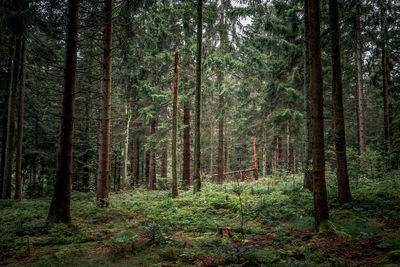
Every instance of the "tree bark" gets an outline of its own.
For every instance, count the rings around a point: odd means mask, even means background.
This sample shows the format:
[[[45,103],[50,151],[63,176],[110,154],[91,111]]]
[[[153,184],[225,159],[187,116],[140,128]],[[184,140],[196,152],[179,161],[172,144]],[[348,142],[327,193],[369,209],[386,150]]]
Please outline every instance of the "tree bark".
[[[128,172],[128,157],[129,137],[129,131],[131,119],[131,112],[128,111],[128,103],[126,103],[125,110],[126,119],[125,136],[124,142],[123,159],[123,163],[122,182],[122,188],[124,188],[127,186],[128,182],[127,178]]]
[[[282,164],[282,139],[281,137],[277,137],[276,140],[275,158],[275,166],[277,170],[281,168]]]
[[[23,153],[22,149],[23,141],[24,114],[24,96],[25,88],[26,56],[26,42],[27,41],[23,40],[21,50],[21,64],[19,72],[19,96],[18,125],[17,142],[16,165],[16,171],[15,192],[14,199],[19,200],[21,199],[22,189],[22,159]]]
[[[265,115],[263,111],[262,118],[262,171],[264,179],[266,176],[266,167],[267,163],[266,152],[266,138],[265,121]]]
[[[177,149],[178,127],[178,112],[177,108],[178,102],[178,85],[179,55],[179,49],[177,49],[175,54],[174,71],[174,77],[173,100],[173,118],[172,141],[172,194],[172,198],[176,198],[178,195],[178,185],[177,162]]]
[[[150,188],[151,190],[155,190],[156,188],[156,159],[155,155],[156,155],[155,147],[153,144],[151,149],[150,156]],[[151,123],[151,133],[152,137],[155,135],[156,131],[157,119],[155,118],[154,117]]]
[[[365,106],[364,96],[363,79],[363,65],[362,46],[363,48],[361,32],[360,13],[359,1],[355,0],[355,4],[357,5],[357,14],[355,18],[355,26],[357,45],[356,49],[357,63],[357,89],[358,101],[359,131],[358,129],[359,135],[359,146],[360,154],[364,154],[366,151],[366,143],[365,120],[365,110],[364,112]]]
[[[253,142],[254,158],[254,167],[255,171],[254,172],[255,180],[258,180],[258,165],[257,150],[256,139],[254,136]]]
[[[167,143],[164,143],[162,151],[161,168],[161,177],[166,178],[167,178],[168,166],[168,147]]]
[[[291,132],[290,126],[290,122],[291,121],[287,120],[286,130],[287,136],[287,154],[286,152],[287,160],[286,158],[287,164],[287,168],[288,172],[291,172],[292,170],[292,154],[291,139],[291,135],[290,130]]]
[[[200,174],[201,168],[201,147],[200,149],[201,142],[200,138],[201,110],[201,83],[202,73],[201,75],[202,67],[202,11],[203,5],[202,0],[198,0],[197,9],[197,38],[196,75],[195,110],[195,142],[194,165],[194,176],[193,181],[194,185],[193,190],[194,193],[201,191],[201,178]]]
[[[346,142],[345,137],[345,130],[344,113],[342,91],[342,76],[340,52],[339,16],[337,0],[329,0],[329,18],[331,41],[332,74],[332,98],[334,122],[336,158],[336,171],[338,187],[338,197],[341,204],[351,201],[351,197],[348,174],[347,167]]]
[[[48,223],[71,223],[70,208],[71,182],[72,164],[72,150],[73,142],[74,120],[75,93],[76,87],[77,50],[78,32],[78,20],[79,0],[69,0],[68,7],[68,20],[65,61],[63,89],[62,111],[61,114],[61,124],[59,134],[58,161],[53,195],[47,219]]]
[[[103,56],[103,70],[101,88],[102,86],[102,96],[100,118],[100,127],[99,150],[99,160],[97,182],[96,199],[99,207],[106,207],[109,203],[108,197],[110,173],[110,149],[111,127],[111,90],[112,68],[112,22],[113,0],[105,0],[104,13],[105,18],[104,29]]]
[[[303,164],[304,172],[304,180],[303,187],[313,192],[313,183],[312,174],[309,168],[312,157],[312,145],[311,141],[312,137],[311,127],[312,129],[311,112],[311,99],[310,76],[310,56],[308,40],[309,38],[309,29],[310,25],[309,18],[309,0],[304,0],[304,37],[305,41],[304,50],[304,106],[305,128],[305,155]]]
[[[310,58],[311,82],[312,104],[312,159],[313,172],[314,194],[314,208],[315,226],[318,231],[320,224],[329,219],[325,175],[324,135],[323,120],[323,91],[322,68],[320,42],[320,4],[318,0],[310,0],[309,5],[310,26],[309,39]]]

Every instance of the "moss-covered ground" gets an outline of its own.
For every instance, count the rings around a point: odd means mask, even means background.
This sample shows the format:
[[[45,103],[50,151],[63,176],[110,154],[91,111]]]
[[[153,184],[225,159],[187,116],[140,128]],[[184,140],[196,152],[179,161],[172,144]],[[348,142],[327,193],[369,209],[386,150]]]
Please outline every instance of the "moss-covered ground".
[[[148,191],[140,189],[110,194],[110,207],[102,209],[96,207],[93,193],[73,192],[71,208],[73,221],[71,226],[62,224],[46,226],[45,222],[50,199],[14,201],[0,201],[0,265],[35,266],[235,266],[398,266],[400,261],[400,181],[395,175],[385,180],[360,180],[352,189],[353,201],[342,206],[338,205],[334,178],[328,176],[328,187],[331,221],[341,234],[329,233],[319,233],[314,232],[312,194],[302,188],[302,176],[287,176],[263,178],[257,181],[238,183],[234,181],[223,185],[205,183],[200,194],[193,195],[191,191],[180,191],[179,198],[171,199],[169,191]]]

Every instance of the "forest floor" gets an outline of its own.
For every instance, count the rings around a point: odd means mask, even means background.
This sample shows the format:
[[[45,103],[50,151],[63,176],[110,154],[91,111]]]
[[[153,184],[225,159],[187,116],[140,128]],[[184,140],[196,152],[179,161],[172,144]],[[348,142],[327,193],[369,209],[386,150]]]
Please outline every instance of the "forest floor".
[[[352,185],[353,201],[341,207],[338,206],[334,175],[328,175],[328,193],[331,220],[337,228],[337,233],[316,233],[313,229],[313,209],[312,194],[303,189],[301,175],[270,177],[253,182],[239,183],[233,182],[223,185],[206,183],[199,194],[193,195],[191,191],[180,191],[179,198],[171,200],[169,191],[147,191],[143,189],[110,194],[110,207],[102,209],[96,207],[93,193],[73,192],[71,207],[73,224],[69,226],[63,224],[44,226],[50,199],[14,201],[0,201],[0,265],[43,266],[229,266],[400,266],[400,181],[397,174],[385,180],[359,180],[357,186]]]

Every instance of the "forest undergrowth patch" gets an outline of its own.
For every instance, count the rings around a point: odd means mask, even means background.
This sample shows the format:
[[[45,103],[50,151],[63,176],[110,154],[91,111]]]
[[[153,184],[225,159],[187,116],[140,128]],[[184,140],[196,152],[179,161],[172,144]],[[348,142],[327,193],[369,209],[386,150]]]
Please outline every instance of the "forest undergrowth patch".
[[[353,201],[342,206],[338,206],[334,177],[328,175],[328,195],[330,206],[331,222],[346,235],[318,234],[313,229],[313,209],[312,194],[302,188],[302,178],[299,174],[282,177],[269,176],[256,181],[245,183],[232,182],[222,185],[207,183],[199,194],[193,195],[191,191],[180,191],[179,198],[171,199],[168,191],[147,191],[141,188],[111,195],[109,208],[96,208],[93,194],[73,192],[71,210],[74,224],[46,226],[45,221],[49,205],[49,199],[24,200],[20,202],[0,201],[0,265],[58,266],[63,265],[99,266],[105,264],[122,266],[135,264],[139,266],[226,266],[230,265],[253,266],[312,266],[316,265],[331,266],[380,266],[400,263],[400,191],[396,179],[373,181],[359,179],[352,189]]]

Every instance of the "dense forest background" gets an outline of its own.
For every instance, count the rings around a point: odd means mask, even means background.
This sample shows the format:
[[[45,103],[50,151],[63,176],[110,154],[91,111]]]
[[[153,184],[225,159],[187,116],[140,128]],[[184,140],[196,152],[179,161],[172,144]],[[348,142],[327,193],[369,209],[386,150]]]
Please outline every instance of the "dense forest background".
[[[357,193],[363,183],[372,186],[388,181],[396,181],[400,164],[400,3],[391,0],[317,1],[313,0],[229,1],[111,0],[99,1],[5,0],[0,3],[0,146],[0,193],[3,198],[51,204],[46,223],[75,223],[70,214],[70,196],[85,196],[100,207],[107,207],[118,193],[148,196],[146,190],[159,190],[175,198],[180,194],[187,198],[189,188],[199,193],[204,185],[206,193],[219,192],[212,184],[228,184],[258,180],[251,188],[268,188],[267,195],[274,191],[273,186],[280,182],[298,184],[298,190],[314,196],[314,208],[309,215],[314,216],[316,229],[329,219],[328,204],[336,203],[334,208],[351,201],[351,190]],[[5,241],[0,244],[7,251],[0,256],[6,258],[14,253],[9,252],[10,244]],[[1,205],[11,207],[13,202],[4,200]],[[243,207],[236,212],[243,218],[245,213]],[[242,201],[242,192],[232,191]],[[329,223],[328,230],[340,231]],[[221,233],[231,229],[220,228]]]

